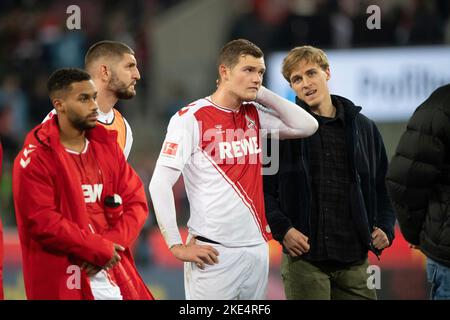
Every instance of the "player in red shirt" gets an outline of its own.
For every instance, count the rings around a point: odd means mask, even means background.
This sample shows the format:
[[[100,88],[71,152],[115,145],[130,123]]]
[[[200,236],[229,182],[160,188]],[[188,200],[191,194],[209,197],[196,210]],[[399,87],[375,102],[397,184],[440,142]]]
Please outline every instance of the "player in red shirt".
[[[27,136],[24,147],[15,160],[13,171],[13,194],[23,259],[23,270],[26,293],[29,299],[86,299],[105,300],[154,299],[139,275],[134,263],[130,248],[138,236],[148,214],[147,202],[141,180],[127,162],[117,141],[117,132],[97,125],[98,107],[96,102],[97,90],[89,74],[79,69],[61,69],[52,74],[48,82],[49,95],[58,115],[33,129]]]
[[[3,228],[2,223],[0,217],[0,300],[4,300],[3,285]],[[2,160],[3,152],[1,142],[0,140],[0,178],[1,180],[2,166]]]

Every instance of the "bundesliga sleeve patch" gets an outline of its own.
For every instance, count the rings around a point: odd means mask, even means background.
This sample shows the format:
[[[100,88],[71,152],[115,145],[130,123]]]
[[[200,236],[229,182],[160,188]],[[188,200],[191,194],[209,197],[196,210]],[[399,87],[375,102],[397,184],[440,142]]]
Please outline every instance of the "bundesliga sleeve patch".
[[[176,143],[169,142],[165,142],[162,151],[162,155],[163,155],[171,157],[175,157],[177,153],[178,148],[178,144]]]

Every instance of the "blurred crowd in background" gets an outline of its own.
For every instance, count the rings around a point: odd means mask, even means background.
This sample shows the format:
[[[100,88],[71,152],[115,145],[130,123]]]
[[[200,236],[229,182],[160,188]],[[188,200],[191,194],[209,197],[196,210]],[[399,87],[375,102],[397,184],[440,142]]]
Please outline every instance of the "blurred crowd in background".
[[[51,72],[61,67],[83,67],[85,53],[89,46],[97,41],[106,39],[122,41],[134,49],[142,77],[138,85],[136,98],[118,106],[128,119],[134,131],[135,148],[131,154],[130,159],[147,187],[159,149],[170,112],[164,112],[164,107],[176,103],[178,108],[188,101],[182,89],[173,88],[174,100],[165,102],[154,101],[149,88],[152,83],[157,85],[160,80],[152,78],[151,70],[154,64],[152,34],[155,26],[176,7],[196,0],[99,0],[95,1],[81,0],[76,1],[26,0],[1,0],[0,8],[0,137],[4,150],[4,169],[0,192],[0,215],[6,227],[15,225],[14,211],[11,194],[11,164],[21,146],[25,133],[40,122],[52,108],[46,92],[46,81]],[[328,49],[367,47],[450,44],[450,1],[444,0],[229,0],[235,13],[228,29],[224,31],[224,43],[231,39],[246,38],[258,45],[267,54],[274,51],[287,50],[299,45],[308,44]],[[68,30],[66,26],[66,7],[75,3],[82,9],[82,30]],[[374,4],[380,6],[383,26],[380,30],[373,31],[366,27],[367,14],[366,7]],[[180,223],[186,223],[188,207],[183,186],[178,184],[175,191]],[[134,123],[133,118],[156,119],[162,123],[161,128],[148,128],[141,122]],[[157,224],[151,214],[147,230]],[[143,249],[142,260],[148,262],[147,250]],[[145,143],[153,146],[146,149]],[[210,93],[207,87],[204,94]]]
[[[65,9],[74,1],[1,0],[0,5],[0,83],[1,137],[5,140],[6,158],[10,159],[16,153],[8,151],[23,138],[24,132],[38,123],[50,109],[45,86],[49,74],[57,68],[68,66],[82,67],[85,53],[90,44],[103,39],[111,39],[125,42],[135,50],[140,70],[144,75],[139,85],[140,95],[144,97],[149,79],[144,72],[151,68],[152,60],[151,31],[156,18],[180,2],[189,2],[189,0],[121,0],[75,1],[89,15],[83,15],[82,30],[67,30]],[[266,54],[278,50],[286,50],[301,44],[308,44],[327,49],[336,48],[387,46],[401,46],[450,43],[450,2],[444,0],[252,0],[233,1],[236,9],[235,19],[228,32],[228,39],[245,38],[255,42]],[[374,3],[381,8],[383,27],[375,32],[366,27],[367,14],[365,9]],[[132,112],[143,112],[143,107],[138,108]],[[152,101],[145,101],[146,106],[152,105]]]
[[[138,105],[126,109],[125,113],[149,113],[154,103],[146,92],[151,78],[145,74],[152,66],[152,53],[151,32],[156,19],[178,4],[190,0],[120,0],[76,1],[84,13],[81,30],[68,30],[66,26],[66,9],[74,1],[1,0],[0,5],[0,116],[0,135],[5,151],[5,172],[16,154],[26,131],[38,124],[51,109],[46,90],[46,81],[50,73],[58,68],[68,66],[82,67],[86,50],[92,43],[104,39],[123,41],[133,48],[143,77],[139,84],[139,95],[148,101],[129,102]],[[228,31],[228,40],[245,37],[260,46],[266,54],[279,50],[287,50],[300,44],[309,44],[323,48],[340,48],[386,46],[401,46],[450,43],[450,2],[445,0],[394,0],[390,1],[370,0],[241,0],[232,2],[236,12],[234,21]],[[374,32],[366,28],[367,13],[365,9],[374,3],[381,8],[383,28]],[[7,225],[14,222],[8,202],[8,174],[2,188],[2,215]],[[185,98],[180,96],[178,101],[183,102]]]

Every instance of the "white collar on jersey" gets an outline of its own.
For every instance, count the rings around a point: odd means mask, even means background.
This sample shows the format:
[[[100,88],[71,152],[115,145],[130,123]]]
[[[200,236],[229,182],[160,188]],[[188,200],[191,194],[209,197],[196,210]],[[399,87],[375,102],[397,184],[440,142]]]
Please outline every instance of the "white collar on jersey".
[[[237,113],[242,105],[242,103],[241,102],[241,106],[235,110],[230,109],[225,107],[223,107],[212,101],[212,100],[211,96],[207,96],[209,97],[204,98],[208,101],[215,107],[221,110],[229,113],[233,113],[233,112]]]
[[[105,113],[103,113],[99,108],[98,113],[98,118],[97,120],[102,123],[107,124],[111,124],[114,120],[115,114],[114,116],[114,111],[112,108],[109,112]]]
[[[81,154],[85,154],[87,152],[89,141],[86,137],[85,140],[85,147],[81,153],[79,152],[74,151],[67,148],[65,148],[66,152],[73,154],[79,155]]]

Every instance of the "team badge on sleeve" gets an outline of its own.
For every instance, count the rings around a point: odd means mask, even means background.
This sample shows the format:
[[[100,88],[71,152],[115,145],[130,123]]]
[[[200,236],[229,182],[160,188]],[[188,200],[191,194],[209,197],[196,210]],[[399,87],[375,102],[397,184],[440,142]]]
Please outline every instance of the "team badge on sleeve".
[[[176,143],[166,141],[164,144],[162,151],[162,155],[168,156],[171,157],[175,157],[177,153],[178,148],[178,144]]]

